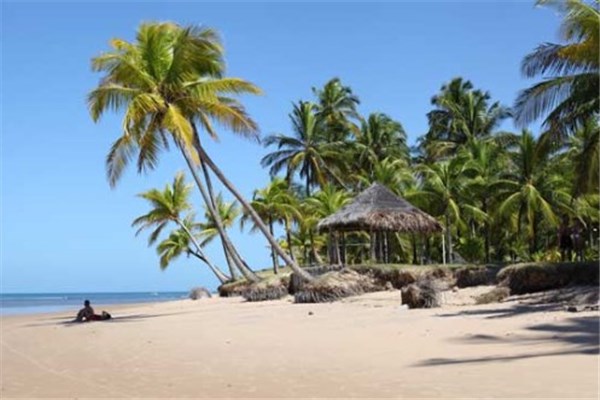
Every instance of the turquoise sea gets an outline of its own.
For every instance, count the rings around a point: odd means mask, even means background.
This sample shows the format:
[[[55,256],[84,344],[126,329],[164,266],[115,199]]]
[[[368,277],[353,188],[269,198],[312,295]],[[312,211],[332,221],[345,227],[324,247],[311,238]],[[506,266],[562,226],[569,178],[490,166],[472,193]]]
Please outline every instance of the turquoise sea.
[[[114,304],[141,303],[160,302],[176,300],[187,298],[188,292],[140,292],[110,293],[22,293],[14,294],[0,293],[0,316],[13,315],[54,312],[67,311],[72,310],[74,313],[82,307],[85,299],[90,300],[92,307]]]

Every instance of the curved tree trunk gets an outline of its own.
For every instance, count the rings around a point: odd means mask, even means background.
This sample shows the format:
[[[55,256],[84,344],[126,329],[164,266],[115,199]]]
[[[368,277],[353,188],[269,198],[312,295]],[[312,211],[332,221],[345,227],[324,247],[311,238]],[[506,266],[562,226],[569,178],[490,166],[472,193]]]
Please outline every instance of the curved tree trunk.
[[[277,253],[293,271],[305,280],[310,281],[315,280],[312,276],[298,266],[281,248],[273,236],[269,232],[267,227],[253,208],[236,189],[231,182],[227,179],[219,168],[215,164],[205,151],[201,145],[198,152],[200,157],[214,173],[217,177],[242,205],[244,208],[250,215],[253,221],[273,247]]]
[[[189,155],[183,146],[179,146],[198,188],[209,211],[214,219],[217,214],[214,208],[205,187],[197,173],[194,164]],[[257,282],[260,280],[256,274],[246,271],[240,259],[235,257],[235,253],[231,251],[232,258],[238,268],[242,273],[246,279],[252,282]],[[228,250],[232,250],[233,246],[228,237],[224,232],[221,225],[217,223],[215,218],[215,223],[223,241]]]
[[[222,284],[226,282],[230,279],[210,262],[203,252],[201,247],[192,233],[188,229],[185,225],[181,220],[177,219],[175,222],[181,227],[190,239],[196,248],[196,252],[193,252],[197,257],[206,263],[211,270],[217,277]]]
[[[273,270],[276,275],[278,274],[278,266],[279,268],[278,262],[278,258],[276,253],[273,247],[271,245],[271,253],[273,265]],[[270,216],[269,221],[269,226],[270,234],[274,236],[274,231],[272,218]]]
[[[288,249],[290,256],[291,259],[295,261],[295,257],[293,252],[292,237],[289,221],[288,221],[286,217],[284,220],[285,226],[286,235],[286,239],[288,243]]]
[[[231,279],[230,278],[224,274],[205,257],[193,250],[189,248],[188,247],[188,252],[206,264],[217,277],[222,285],[223,284],[227,282]]]

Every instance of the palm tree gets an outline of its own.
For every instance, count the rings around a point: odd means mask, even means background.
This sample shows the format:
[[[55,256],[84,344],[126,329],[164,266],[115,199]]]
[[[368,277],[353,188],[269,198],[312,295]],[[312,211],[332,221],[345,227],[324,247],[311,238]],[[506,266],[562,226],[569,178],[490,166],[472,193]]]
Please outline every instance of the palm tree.
[[[423,188],[407,193],[407,199],[412,202],[415,197],[421,197],[419,203],[426,204],[425,210],[433,215],[442,216],[444,220],[448,250],[448,259],[451,263],[454,259],[452,229],[454,224],[458,235],[460,228],[464,228],[463,213],[468,204],[464,202],[466,189],[473,172],[462,157],[455,157],[451,159],[429,165],[423,164],[416,167],[423,181]],[[474,211],[475,207],[469,210]]]
[[[240,213],[240,209],[235,201],[231,202],[225,202],[221,193],[219,193],[214,199],[213,206],[217,214],[223,230],[225,231],[233,225]],[[215,237],[219,236],[219,230],[216,220],[211,213],[208,207],[204,204],[204,222],[198,224],[200,231],[198,235],[201,239],[201,245],[204,246],[212,242]],[[231,259],[228,251],[224,251],[233,281],[237,279],[235,265]]]
[[[474,176],[467,182],[468,191],[471,195],[471,201],[476,200],[477,204],[469,205],[469,210],[474,212],[469,213],[472,217],[471,223],[481,224],[484,238],[484,253],[486,262],[491,262],[491,222],[493,222],[490,211],[495,207],[497,193],[494,189],[501,173],[508,168],[508,159],[504,146],[514,141],[513,137],[506,135],[499,138],[475,139],[469,142],[462,150],[461,156],[466,160],[466,167],[474,172]]]
[[[191,209],[191,205],[188,200],[191,186],[185,184],[183,173],[178,173],[174,179],[172,185],[166,185],[163,191],[152,189],[139,195],[142,198],[148,201],[152,207],[149,212],[137,218],[133,221],[132,226],[138,227],[136,235],[145,230],[152,228],[153,230],[149,237],[149,245],[154,244],[162,232],[170,223],[174,223],[187,235],[188,241],[187,248],[190,241],[195,248],[194,253],[198,255],[201,260],[205,262],[222,283],[230,279],[210,262],[203,252],[202,247],[193,233],[195,227],[193,223],[193,217],[182,218],[181,214]],[[165,258],[165,262],[177,256],[177,252]],[[161,257],[161,267],[166,267],[167,263],[163,266],[163,262]],[[179,244],[182,239],[178,236]]]
[[[542,140],[536,140],[529,131],[523,130],[515,146],[510,149],[512,168],[509,172],[502,174],[496,185],[496,191],[502,200],[498,210],[498,214],[514,224],[518,235],[520,234],[522,222],[526,229],[526,235],[529,241],[529,254],[533,254],[537,248],[538,229],[542,223],[551,227],[557,226],[558,220],[556,212],[572,213],[569,203],[571,198],[568,192],[568,185],[564,176],[557,171],[550,168],[551,164],[551,147]]]
[[[583,194],[599,193],[600,178],[599,174],[600,168],[599,162],[600,158],[600,127],[595,118],[590,118],[575,133],[569,140],[568,147],[566,154],[569,160],[568,164],[574,169],[574,186],[573,195],[576,197]]]
[[[289,221],[294,218],[298,218],[299,214],[294,197],[289,190],[288,183],[282,178],[275,177],[266,187],[260,190],[256,190],[253,197],[252,206],[269,226],[270,232],[274,236],[274,225],[277,221],[285,223],[288,242],[288,249],[292,257],[292,253],[289,228]],[[272,249],[271,253],[274,273],[277,274],[279,267],[277,253]],[[241,220],[242,227],[249,221],[249,217],[246,213]],[[252,230],[256,229],[255,224]]]
[[[510,116],[509,110],[498,102],[489,104],[491,97],[489,93],[474,89],[473,84],[460,78],[455,78],[447,84],[443,85],[439,94],[433,97],[431,102],[436,108],[427,114],[430,129],[421,141],[420,147],[430,161],[452,154],[462,145],[475,138],[480,138],[490,136],[503,120]]]
[[[546,43],[540,45],[523,59],[521,68],[523,75],[529,78],[544,76],[544,80],[522,91],[515,102],[515,118],[518,123],[525,125],[544,116],[544,126],[554,141],[563,142],[566,133],[583,124],[592,116],[597,116],[600,108],[599,85],[600,81],[599,68],[600,56],[599,52],[600,20],[599,1],[594,0],[591,4],[580,0],[555,1],[551,0],[539,0],[537,4],[552,6],[564,15],[560,33],[564,44]]]
[[[357,165],[366,172],[371,171],[376,164],[387,158],[397,159],[405,161],[409,160],[409,150],[407,144],[407,137],[402,125],[385,114],[381,113],[374,113],[369,115],[368,119],[362,123],[360,134],[357,138],[354,144],[357,154]]]
[[[338,142],[346,140],[351,133],[358,134],[358,128],[354,121],[361,120],[356,108],[360,102],[357,96],[354,95],[351,88],[342,84],[340,78],[333,78],[325,84],[322,89],[313,88],[313,92],[317,100],[317,116],[322,119],[325,126],[324,133],[328,142]]]
[[[325,126],[317,114],[317,107],[314,103],[300,101],[294,108],[290,118],[292,122],[293,130],[292,137],[281,134],[272,135],[265,138],[264,142],[265,146],[276,146],[277,150],[266,155],[261,161],[261,166],[270,168],[270,174],[274,176],[285,168],[288,182],[292,182],[293,177],[298,171],[301,178],[304,178],[306,197],[310,196],[312,186],[317,184],[322,187],[331,179],[341,184],[341,180],[336,171],[344,165],[340,150],[340,142],[323,142]]]
[[[312,196],[304,199],[303,210],[304,211],[302,223],[307,231],[310,232],[310,240],[312,253],[319,263],[321,263],[319,254],[313,236],[318,221],[336,212],[342,207],[350,201],[350,194],[345,190],[340,190],[331,185],[327,185]],[[337,244],[338,239],[337,236],[330,236],[330,243],[335,242],[335,250],[339,251]],[[334,258],[341,260],[339,253]]]
[[[215,219],[219,233],[227,250],[240,270],[244,271],[245,266],[223,228],[213,204],[214,200],[200,179],[197,169],[201,166],[210,191],[209,168],[253,217],[259,228],[288,264],[303,278],[310,280],[310,276],[300,269],[279,247],[258,216],[233,185],[225,176],[202,147],[197,127],[202,127],[210,136],[217,137],[210,121],[215,121],[239,134],[253,138],[257,138],[257,126],[246,113],[244,107],[231,96],[245,93],[259,94],[260,90],[249,82],[236,78],[224,78],[223,49],[214,30],[192,26],[184,28],[172,23],[149,23],[140,25],[135,43],[117,39],[111,41],[112,50],[92,59],[92,69],[105,73],[97,88],[88,94],[88,102],[92,118],[97,122],[106,110],[125,110],[123,125],[123,134],[113,145],[107,159],[107,173],[110,184],[114,186],[130,161],[136,156],[138,172],[154,169],[158,162],[160,152],[169,148],[169,142],[173,142],[184,158],[208,208]],[[247,273],[247,278],[256,281],[257,275]]]
[[[171,232],[167,238],[160,242],[157,246],[157,252],[160,257],[160,266],[163,270],[167,268],[170,263],[184,253],[194,256],[207,265],[219,280],[223,284],[230,280],[231,278],[222,273],[217,267],[212,264],[208,258],[202,253],[192,248],[190,237],[187,232],[189,231],[193,231],[195,225],[191,216],[183,221],[187,228],[188,229],[177,229]]]

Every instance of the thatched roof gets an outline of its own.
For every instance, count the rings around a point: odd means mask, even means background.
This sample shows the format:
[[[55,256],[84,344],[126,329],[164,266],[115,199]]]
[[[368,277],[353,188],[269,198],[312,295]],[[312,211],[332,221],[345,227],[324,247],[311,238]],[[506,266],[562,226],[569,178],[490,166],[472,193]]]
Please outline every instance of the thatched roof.
[[[397,196],[381,184],[375,183],[367,189],[356,196],[354,200],[335,213],[325,218],[318,223],[317,228],[321,231],[330,229],[336,231],[388,231],[418,233],[429,233],[442,231],[442,227],[434,218],[412,205],[404,199]]]

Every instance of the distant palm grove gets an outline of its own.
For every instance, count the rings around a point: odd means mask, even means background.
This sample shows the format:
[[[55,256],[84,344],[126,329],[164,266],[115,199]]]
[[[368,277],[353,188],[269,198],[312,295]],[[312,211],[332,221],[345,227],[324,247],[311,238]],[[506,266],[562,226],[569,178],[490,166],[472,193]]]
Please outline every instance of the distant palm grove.
[[[243,137],[257,138],[258,127],[236,96],[262,93],[258,87],[246,80],[225,76],[223,49],[215,30],[193,26],[184,27],[171,23],[141,24],[134,42],[113,39],[110,50],[92,59],[93,69],[103,75],[99,85],[89,93],[88,102],[92,118],[98,121],[106,111],[123,111],[123,131],[106,156],[109,183],[114,186],[130,162],[141,172],[155,169],[163,151],[178,152],[194,185],[188,185],[182,172],[164,187],[139,194],[151,208],[132,223],[141,231],[149,230],[149,243],[156,246],[162,268],[181,255],[192,256],[208,266],[221,283],[242,277],[253,282],[261,279],[253,270],[267,266],[249,266],[227,234],[235,226],[262,232],[270,247],[273,272],[287,266],[306,280],[314,279],[302,267],[327,262],[328,236],[316,230],[318,221],[338,210],[376,181],[437,219],[445,227],[444,240],[449,262],[489,263],[534,260],[560,261],[561,257],[557,233],[562,223],[580,226],[580,258],[598,259],[600,129],[599,124],[599,3],[571,0],[539,3],[556,8],[562,14],[561,43],[543,43],[523,57],[522,74],[535,80],[531,87],[524,88],[510,107],[494,100],[492,94],[463,77],[449,79],[431,99],[427,131],[410,147],[402,123],[383,113],[361,115],[359,94],[337,77],[314,89],[312,98],[295,103],[289,115],[289,129],[260,139],[267,152],[260,162],[273,179],[247,202],[207,153],[202,143],[216,138],[215,123]],[[390,238],[391,263],[442,263],[442,235],[426,236],[395,233]],[[369,263],[368,231],[346,234],[347,263]],[[221,244],[227,265],[218,267],[205,254],[204,247],[214,239]],[[189,200],[192,190],[198,190],[204,201],[205,210],[193,210]],[[501,129],[512,118],[521,131],[511,132]],[[541,122],[541,131],[533,132],[526,128],[532,122]],[[236,200],[226,201],[219,190],[228,190]]]

